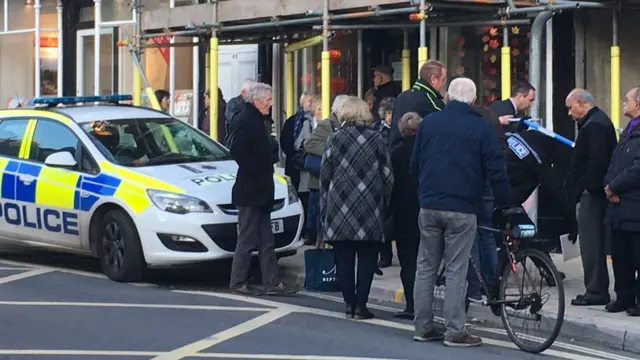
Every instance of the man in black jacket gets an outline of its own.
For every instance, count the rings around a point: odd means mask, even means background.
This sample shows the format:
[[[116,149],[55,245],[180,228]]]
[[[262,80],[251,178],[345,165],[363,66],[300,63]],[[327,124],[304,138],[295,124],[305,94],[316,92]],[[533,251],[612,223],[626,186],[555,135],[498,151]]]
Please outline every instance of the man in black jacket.
[[[445,106],[443,95],[444,89],[447,82],[447,70],[445,66],[442,62],[432,59],[425,62],[422,66],[419,73],[419,78],[415,83],[412,88],[401,93],[396,99],[393,109],[391,132],[389,138],[389,148],[392,149],[401,142],[402,138],[398,129],[398,123],[400,118],[409,112],[415,112],[423,118],[430,113],[443,110]]]
[[[612,236],[611,251],[615,281],[616,301],[610,303],[605,307],[608,312],[625,312],[631,316],[640,316],[640,211],[640,168],[639,164],[640,156],[640,88],[633,88],[625,96],[623,102],[623,108],[625,115],[632,119],[620,136],[620,141],[614,151],[611,160],[605,179],[605,191],[609,202],[606,214],[606,223],[612,227]]]
[[[490,106],[490,108],[499,118],[501,124],[505,127],[505,131],[510,132],[517,132],[517,124],[510,124],[508,120],[509,118],[514,117],[521,118],[525,116],[525,112],[530,108],[535,99],[536,93],[535,88],[529,83],[525,81],[519,81],[513,87],[511,97],[505,100],[493,102]]]
[[[393,69],[384,65],[380,65],[375,68],[373,73],[374,77],[375,95],[372,111],[374,122],[385,120],[381,116],[379,110],[382,100],[390,97],[395,99],[403,90],[393,80]]]
[[[569,113],[578,123],[578,134],[575,144],[572,161],[566,183],[570,198],[579,201],[578,224],[579,241],[584,273],[584,283],[586,290],[585,295],[579,295],[571,301],[572,305],[581,306],[606,305],[609,301],[609,278],[606,258],[604,217],[607,205],[607,201],[603,187],[604,179],[611,156],[617,141],[614,127],[609,117],[595,105],[595,101],[590,93],[583,89],[573,89],[566,98],[566,104]]]
[[[245,108],[240,114],[232,126],[234,137],[230,150],[232,157],[238,164],[237,178],[232,191],[232,203],[238,207],[238,238],[232,265],[230,286],[232,290],[242,293],[254,293],[248,286],[248,276],[253,251],[258,248],[262,279],[268,294],[277,294],[290,293],[291,289],[281,282],[278,275],[278,268],[273,234],[271,229],[270,216],[274,199],[274,171],[270,153],[271,140],[265,126],[272,103],[272,89],[268,84],[256,83],[247,92]]]
[[[226,134],[224,142],[229,149],[233,140],[232,126],[243,110],[246,103],[247,94],[250,89],[252,85],[256,83],[254,79],[245,79],[242,85],[241,92],[238,96],[231,99],[226,105],[226,109],[224,110],[224,114],[226,130]]]

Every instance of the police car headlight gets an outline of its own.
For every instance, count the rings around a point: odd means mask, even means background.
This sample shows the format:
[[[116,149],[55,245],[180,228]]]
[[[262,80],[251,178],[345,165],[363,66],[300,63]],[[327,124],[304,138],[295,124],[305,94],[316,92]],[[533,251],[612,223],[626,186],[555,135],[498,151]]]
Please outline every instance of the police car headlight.
[[[299,199],[297,192],[295,188],[289,179],[287,179],[288,195],[288,200],[290,204],[296,203]]]
[[[149,197],[156,207],[164,211],[179,214],[185,214],[193,212],[212,212],[212,210],[208,204],[202,200],[194,197],[173,193],[154,190],[147,190]]]

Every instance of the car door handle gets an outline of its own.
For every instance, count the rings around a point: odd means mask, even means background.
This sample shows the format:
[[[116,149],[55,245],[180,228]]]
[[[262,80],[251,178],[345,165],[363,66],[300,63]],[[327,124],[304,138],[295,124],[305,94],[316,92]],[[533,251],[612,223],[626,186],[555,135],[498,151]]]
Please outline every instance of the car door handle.
[[[28,185],[34,181],[35,179],[36,178],[32,175],[23,174],[19,175],[19,180],[23,182],[24,184]]]
[[[82,191],[81,190],[80,195],[82,198],[86,198],[90,196],[90,193],[86,191]]]

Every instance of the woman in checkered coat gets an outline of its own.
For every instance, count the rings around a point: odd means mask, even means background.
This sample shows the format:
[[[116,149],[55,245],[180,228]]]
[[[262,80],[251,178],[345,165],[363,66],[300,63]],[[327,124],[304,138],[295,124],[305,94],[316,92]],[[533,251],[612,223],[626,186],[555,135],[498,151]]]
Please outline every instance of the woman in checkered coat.
[[[338,278],[346,306],[347,318],[368,319],[375,317],[366,307],[374,272],[377,267],[378,250],[384,239],[383,223],[393,183],[393,177],[388,153],[380,133],[371,128],[372,116],[365,101],[351,95],[340,108],[336,110],[336,116],[342,125],[340,129],[331,135],[327,141],[323,155],[320,176],[320,213],[322,224],[322,239],[334,247]],[[355,270],[356,255],[358,259],[357,285],[355,281]]]

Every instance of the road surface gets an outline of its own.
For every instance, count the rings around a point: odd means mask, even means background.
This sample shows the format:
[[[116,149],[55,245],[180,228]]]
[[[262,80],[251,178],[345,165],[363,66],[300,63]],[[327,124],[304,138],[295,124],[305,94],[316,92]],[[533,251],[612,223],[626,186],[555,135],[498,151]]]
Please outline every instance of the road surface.
[[[410,322],[395,321],[391,315],[392,308],[379,305],[371,305],[378,319],[363,321],[346,320],[341,311],[343,307],[337,296],[303,293],[293,297],[248,297],[232,294],[220,289],[228,276],[222,270],[210,267],[193,271],[164,271],[152,276],[153,284],[123,284],[110,281],[99,273],[95,261],[71,256],[32,252],[0,252],[0,307],[2,335],[0,339],[0,359],[39,359],[44,360],[101,359],[271,359],[294,360],[453,359],[495,360],[510,359],[630,360],[636,357],[602,349],[559,343],[543,355],[537,356],[518,351],[500,330],[475,328],[472,332],[483,337],[485,343],[481,348],[457,349],[444,347],[441,343],[418,343],[411,340],[413,327]]]

